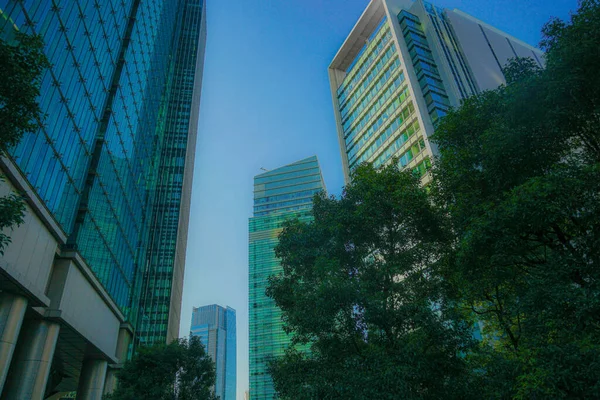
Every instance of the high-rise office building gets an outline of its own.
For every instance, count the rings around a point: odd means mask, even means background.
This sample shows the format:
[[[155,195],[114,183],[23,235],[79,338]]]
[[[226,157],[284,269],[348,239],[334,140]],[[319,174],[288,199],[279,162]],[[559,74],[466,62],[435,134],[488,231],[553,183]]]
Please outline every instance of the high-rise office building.
[[[167,83],[169,89],[164,98],[162,123],[163,141],[161,153],[157,155],[158,172],[156,176],[155,196],[148,210],[151,214],[147,253],[147,264],[140,277],[141,289],[139,308],[140,312],[136,338],[143,344],[169,342],[178,337],[181,312],[181,307],[192,181],[198,121],[206,35],[204,0],[180,0],[180,27],[173,48],[174,59]]]
[[[114,388],[114,366],[124,361],[135,343],[167,342],[178,336],[184,263],[206,31],[204,0],[182,0],[30,1],[0,0],[0,36],[10,41],[16,31],[39,34],[45,42],[45,52],[52,65],[43,77],[39,103],[47,118],[37,131],[28,135],[0,161],[0,167],[7,180],[0,184],[0,196],[11,191],[23,192],[27,205],[25,223],[11,233],[12,239],[0,261],[0,399],[40,399],[50,395],[77,390],[78,398],[95,399]]]
[[[216,380],[214,391],[220,400],[236,400],[236,324],[236,314],[235,310],[229,307],[223,307],[216,305],[202,306],[204,307],[193,308],[190,335],[199,337],[207,352],[215,364],[216,372]]]
[[[254,176],[254,212],[249,224],[249,350],[250,393],[253,400],[269,400],[275,398],[275,393],[272,380],[267,370],[268,362],[271,358],[283,355],[285,348],[290,344],[290,339],[282,329],[281,311],[265,293],[269,276],[281,273],[282,268],[275,255],[274,249],[278,243],[278,236],[282,230],[282,223],[290,219],[297,218],[301,221],[308,221],[312,219],[312,201],[315,193],[325,189],[317,157],[313,156],[294,163]]]
[[[462,99],[488,89],[493,89],[505,82],[503,68],[510,59],[516,57],[530,57],[542,67],[544,61],[542,52],[503,32],[458,10],[441,9],[421,0],[372,0],[367,7],[329,66],[329,76],[346,183],[350,180],[350,171],[362,162],[371,162],[377,168],[397,157],[401,166],[412,169],[423,176],[437,151],[428,140],[438,119],[446,114],[449,108],[459,106]]]

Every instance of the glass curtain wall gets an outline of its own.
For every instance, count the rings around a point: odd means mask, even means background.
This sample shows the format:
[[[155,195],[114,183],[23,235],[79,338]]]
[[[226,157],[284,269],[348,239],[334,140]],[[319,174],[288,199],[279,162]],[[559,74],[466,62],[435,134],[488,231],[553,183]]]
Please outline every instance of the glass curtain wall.
[[[278,236],[282,229],[282,224],[289,219],[297,218],[302,221],[312,220],[312,205],[314,194],[325,189],[317,158],[314,156],[297,162],[256,176],[254,180],[254,215],[249,222],[249,297],[250,392],[253,400],[270,400],[276,398],[272,380],[267,370],[268,361],[272,358],[283,355],[285,348],[290,344],[290,339],[282,329],[281,311],[265,293],[269,276],[278,274],[283,270],[273,250],[278,243]]]
[[[26,134],[21,142],[9,153],[69,239],[65,249],[79,252],[117,305],[137,330],[138,342],[153,343],[166,341],[176,239],[178,235],[184,164],[192,107],[192,93],[196,77],[196,60],[199,46],[204,46],[200,32],[204,0],[63,0],[0,0],[0,36],[12,39],[16,31],[40,34],[45,44],[44,51],[52,65],[42,78],[40,108],[48,116],[37,132]],[[137,318],[140,314],[144,323],[138,326]]]
[[[151,161],[156,150],[153,139],[157,126],[159,107],[166,83],[173,31],[177,9],[163,0],[147,0],[66,1],[59,3],[43,0],[26,1],[2,0],[0,26],[5,37],[11,29],[42,35],[45,43],[45,52],[53,66],[43,75],[40,105],[47,118],[37,133],[27,134],[12,151],[11,155],[61,227],[70,236],[68,248],[79,251],[121,310],[130,315],[132,292],[140,253],[144,251],[144,219],[147,211],[146,192],[152,172]]]
[[[173,39],[173,48],[177,50],[169,75],[169,79],[161,110],[161,125],[158,129],[155,138],[160,144],[154,161],[158,167],[154,183],[148,187],[148,195],[152,204],[149,210],[148,248],[146,262],[141,266],[140,277],[140,318],[137,331],[137,342],[143,344],[164,343],[168,340],[169,315],[172,296],[177,294],[172,293],[174,270],[176,259],[176,248],[180,233],[181,207],[182,198],[187,195],[183,190],[187,151],[194,153],[195,149],[188,149],[189,135],[195,134],[196,127],[190,127],[191,115],[194,107],[199,107],[193,100],[194,86],[201,77],[196,70],[199,46],[205,47],[205,35],[201,36],[204,0],[180,0],[178,20],[178,29]],[[187,214],[182,217],[187,220]]]
[[[193,309],[190,335],[197,336],[205,347],[207,352],[215,363],[216,373],[215,394],[222,400],[236,400],[236,314],[235,310],[229,307],[223,307],[216,305],[210,305]]]

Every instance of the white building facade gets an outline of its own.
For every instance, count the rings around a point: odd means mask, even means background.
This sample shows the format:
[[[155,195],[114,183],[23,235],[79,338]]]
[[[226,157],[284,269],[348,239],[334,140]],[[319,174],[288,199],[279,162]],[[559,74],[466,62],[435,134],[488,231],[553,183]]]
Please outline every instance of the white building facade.
[[[372,0],[363,13],[329,66],[329,76],[346,184],[350,181],[351,170],[362,162],[369,162],[378,167],[390,162],[396,156],[402,168],[411,168],[422,176],[425,184],[429,178],[426,173],[437,150],[428,140],[433,133],[435,124],[450,108],[460,106],[461,100],[485,90],[494,89],[505,82],[503,69],[510,59],[517,57],[531,57],[538,65],[543,66],[543,52],[501,31],[458,10],[441,9],[421,0]]]

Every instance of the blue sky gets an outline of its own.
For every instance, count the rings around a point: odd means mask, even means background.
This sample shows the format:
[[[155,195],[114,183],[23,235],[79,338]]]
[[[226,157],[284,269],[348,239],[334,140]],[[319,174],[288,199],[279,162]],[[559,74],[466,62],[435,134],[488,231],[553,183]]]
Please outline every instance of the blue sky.
[[[315,154],[319,159],[328,191],[336,196],[341,192],[343,177],[327,75],[327,66],[369,1],[362,0],[206,0],[208,33],[188,243],[180,336],[186,336],[189,332],[192,307],[213,304],[228,305],[237,310],[238,359],[238,398],[243,399],[243,393],[248,387],[248,314],[247,310],[248,220],[252,213],[253,177],[261,172],[260,167],[272,169]],[[552,16],[567,18],[570,10],[576,8],[576,0],[435,0],[436,5],[447,8],[457,8],[535,46],[540,41],[540,28]]]

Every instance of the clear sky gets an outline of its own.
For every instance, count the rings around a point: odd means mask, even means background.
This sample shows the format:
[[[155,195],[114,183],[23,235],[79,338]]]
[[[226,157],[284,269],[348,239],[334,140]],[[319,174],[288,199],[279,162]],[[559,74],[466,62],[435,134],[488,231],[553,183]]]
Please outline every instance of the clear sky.
[[[238,399],[243,399],[243,393],[248,387],[248,312],[247,308],[248,256],[248,218],[252,215],[253,177],[261,172],[260,167],[271,169],[317,154],[328,190],[338,196],[344,183],[327,73],[327,67],[369,0],[206,0],[208,33],[189,233],[180,336],[188,336],[192,307],[213,304],[233,307],[237,312],[238,360]],[[553,15],[564,19],[576,5],[576,0],[432,0],[436,5],[446,8],[458,8],[532,45],[538,45],[542,25]]]

